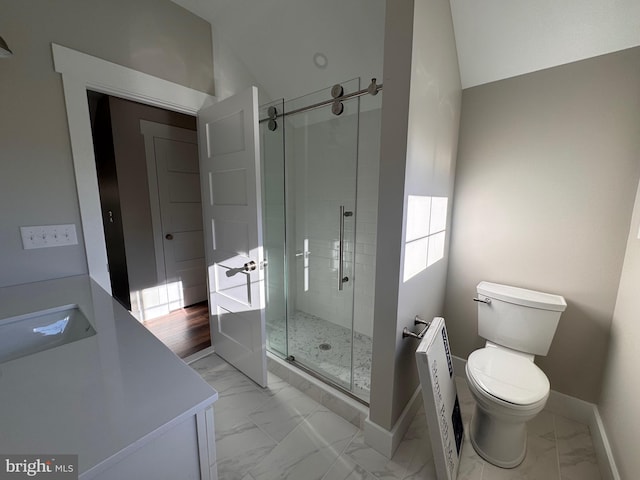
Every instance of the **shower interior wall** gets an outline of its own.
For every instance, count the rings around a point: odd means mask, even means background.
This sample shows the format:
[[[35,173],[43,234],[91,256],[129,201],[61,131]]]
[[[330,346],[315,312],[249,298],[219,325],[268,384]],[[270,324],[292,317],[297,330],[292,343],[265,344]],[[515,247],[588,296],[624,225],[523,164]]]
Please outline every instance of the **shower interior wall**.
[[[369,337],[373,335],[373,316],[378,189],[378,179],[381,95],[360,97],[360,115],[355,107],[349,116],[340,118],[341,128],[348,132],[357,131],[357,139],[330,139],[332,114],[322,115],[322,121],[303,126],[294,118],[285,120],[285,128],[272,132],[264,128],[262,132],[263,170],[265,185],[265,244],[269,257],[267,292],[267,327],[270,332],[283,332],[286,313],[299,310]],[[345,255],[345,270],[351,278],[342,293],[337,290],[337,248],[328,246],[322,232],[333,232],[337,227],[338,212],[327,212],[326,204],[343,195],[354,195],[355,203],[346,207],[355,209],[355,247],[347,245]],[[299,254],[302,245],[295,245],[293,239],[303,226],[303,207],[309,217],[305,223],[313,225],[306,233],[311,253],[309,257],[310,267],[314,267],[313,262],[321,262],[330,268],[309,268],[309,289],[305,291],[303,261]],[[340,178],[328,163],[336,164],[352,161],[357,154],[357,170],[355,178]],[[275,338],[269,338],[270,347],[281,354],[285,354],[284,338]],[[287,248],[288,268],[285,284],[284,244]],[[353,294],[353,310],[349,306],[350,300],[345,295]],[[310,178],[312,185],[304,185],[303,177]],[[284,287],[288,284],[286,309]],[[354,108],[359,100],[349,100]],[[346,230],[354,227],[345,221]]]
[[[287,212],[287,225],[299,231],[308,227],[300,224],[305,214],[310,216],[305,223],[313,225],[306,232],[309,243],[309,280],[306,291],[302,261],[292,262],[290,271],[289,308],[299,310],[371,337],[373,328],[373,302],[377,216],[377,200],[380,112],[378,108],[340,119],[346,135],[358,128],[358,142],[352,142],[350,138],[331,140],[331,119],[298,129],[294,125],[292,135],[286,135],[288,156],[290,196]],[[345,272],[350,278],[341,294],[337,287],[337,245],[327,245],[327,239],[333,237],[338,226],[338,211],[328,207],[336,198],[355,197],[355,205],[346,205],[346,209],[355,208],[355,245],[347,243],[345,247]],[[356,178],[342,178],[331,165],[350,162],[353,155],[358,156]],[[289,244],[289,258],[301,258],[293,256],[299,252],[300,246]],[[304,185],[303,177],[312,179],[312,185]],[[347,218],[345,230],[354,229]],[[305,212],[301,213],[295,206],[305,205]],[[314,262],[325,262],[315,268]],[[350,306],[353,294],[353,311]]]

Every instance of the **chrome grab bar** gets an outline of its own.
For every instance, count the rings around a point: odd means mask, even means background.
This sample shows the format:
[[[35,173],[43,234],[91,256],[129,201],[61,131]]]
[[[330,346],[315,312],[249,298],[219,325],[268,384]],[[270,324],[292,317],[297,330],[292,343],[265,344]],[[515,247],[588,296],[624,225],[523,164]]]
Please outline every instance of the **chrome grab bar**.
[[[344,223],[344,218],[352,216],[353,212],[344,210],[346,206],[342,205],[339,207],[340,213],[340,217],[339,244],[339,257],[338,280],[338,287],[340,291],[343,290],[343,284],[349,281],[348,277],[344,275],[344,232],[345,228]]]

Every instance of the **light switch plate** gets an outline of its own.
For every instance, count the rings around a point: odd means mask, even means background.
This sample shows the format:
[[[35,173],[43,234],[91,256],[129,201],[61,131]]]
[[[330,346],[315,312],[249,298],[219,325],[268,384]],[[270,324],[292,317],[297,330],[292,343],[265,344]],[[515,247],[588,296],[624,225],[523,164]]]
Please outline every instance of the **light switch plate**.
[[[24,250],[72,245],[78,244],[76,230],[74,223],[65,225],[31,226],[20,227],[21,236]]]

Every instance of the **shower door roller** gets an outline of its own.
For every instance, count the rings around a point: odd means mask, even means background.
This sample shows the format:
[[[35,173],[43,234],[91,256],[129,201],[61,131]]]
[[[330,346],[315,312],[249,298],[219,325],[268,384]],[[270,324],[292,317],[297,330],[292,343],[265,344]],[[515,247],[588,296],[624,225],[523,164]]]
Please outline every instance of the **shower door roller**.
[[[257,266],[255,260],[254,262],[253,260],[249,262],[244,264],[244,272],[250,272],[256,270]]]

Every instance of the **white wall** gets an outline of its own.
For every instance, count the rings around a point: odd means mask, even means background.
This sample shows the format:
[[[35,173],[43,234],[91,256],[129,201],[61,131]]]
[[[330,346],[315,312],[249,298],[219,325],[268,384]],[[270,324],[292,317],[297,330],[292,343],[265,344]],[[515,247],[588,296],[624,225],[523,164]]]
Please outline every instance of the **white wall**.
[[[241,92],[253,86],[257,86],[259,93],[259,101],[260,105],[270,102],[272,99],[259,82],[249,70],[244,62],[234,53],[228,42],[218,31],[213,25],[211,26],[213,45],[213,68],[216,97],[221,100],[228,97]]]
[[[635,478],[640,470],[640,458],[637,453],[637,443],[640,430],[640,412],[637,405],[637,400],[640,396],[640,385],[637,370],[640,360],[640,298],[637,293],[640,281],[640,191],[639,187],[635,201],[624,261],[611,329],[610,342],[601,397],[599,407],[621,478]]]
[[[600,0],[531,0],[451,0],[463,88],[474,86],[640,45],[640,29],[637,24],[640,13],[640,2],[633,0],[604,1]]]
[[[210,25],[167,0],[114,1],[106,3],[69,0],[58,2],[35,0],[28,2],[1,2],[0,33],[14,52],[14,57],[0,61],[0,160],[2,171],[0,178],[0,286],[15,284],[86,273],[87,269],[62,87],[61,78],[53,69],[51,47],[53,42],[199,90],[210,91],[213,83]],[[23,250],[19,233],[21,225],[76,224],[79,245],[35,250]]]
[[[640,149],[640,47],[464,90],[453,215],[453,231],[445,307],[452,351],[464,359],[484,342],[477,334],[477,305],[472,301],[478,281],[486,280],[563,295],[569,305],[561,318],[548,356],[536,358],[536,362],[549,377],[552,389],[595,403],[600,395],[603,368],[633,202],[640,172],[638,153]]]
[[[428,318],[442,314],[443,310],[447,255],[441,260],[405,282],[402,273],[405,250],[406,204],[408,195],[451,197],[452,191],[460,108],[461,89],[450,8],[447,0],[387,1],[384,78],[385,94],[383,100],[376,267],[374,330],[370,421],[390,431],[418,384],[415,360],[415,340],[401,338],[404,326],[412,328],[415,314]]]

